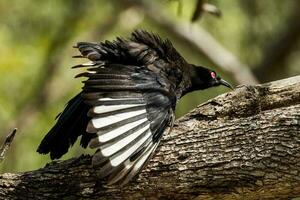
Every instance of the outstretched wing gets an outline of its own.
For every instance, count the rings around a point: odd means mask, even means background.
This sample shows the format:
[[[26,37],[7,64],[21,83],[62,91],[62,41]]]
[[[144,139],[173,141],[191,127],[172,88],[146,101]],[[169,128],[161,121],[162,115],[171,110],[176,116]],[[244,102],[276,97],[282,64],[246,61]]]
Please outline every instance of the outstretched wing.
[[[92,159],[94,165],[99,167],[99,176],[104,177],[109,176],[109,184],[118,182],[124,184],[137,174],[156,149],[163,134],[171,125],[174,118],[173,112],[176,102],[176,88],[180,82],[169,73],[170,63],[163,57],[165,46],[171,44],[166,44],[158,38],[153,38],[147,42],[143,43],[136,38],[128,41],[120,38],[116,41],[112,43],[108,42],[98,44],[88,43],[78,43],[77,47],[80,51],[83,57],[89,58],[92,62],[76,67],[88,67],[87,71],[78,75],[78,77],[88,77],[84,82],[82,96],[85,103],[91,106],[88,115],[91,119],[88,123],[86,131],[91,134],[96,134],[96,137],[90,140],[89,147],[98,149]],[[180,75],[180,71],[176,71],[177,75]]]

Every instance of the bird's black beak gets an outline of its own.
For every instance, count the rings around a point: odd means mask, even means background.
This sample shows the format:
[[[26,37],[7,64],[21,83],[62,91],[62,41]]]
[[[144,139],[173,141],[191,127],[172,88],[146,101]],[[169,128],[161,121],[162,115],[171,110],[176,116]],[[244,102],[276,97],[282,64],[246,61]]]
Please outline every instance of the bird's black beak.
[[[234,88],[226,81],[222,79],[219,80],[220,85],[222,85],[229,88],[233,90]]]

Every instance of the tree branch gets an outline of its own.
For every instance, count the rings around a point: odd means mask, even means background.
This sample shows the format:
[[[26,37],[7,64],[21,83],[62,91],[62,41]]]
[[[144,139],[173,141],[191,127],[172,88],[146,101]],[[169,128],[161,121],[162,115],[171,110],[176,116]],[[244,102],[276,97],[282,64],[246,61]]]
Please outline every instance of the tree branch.
[[[8,135],[7,136],[3,144],[0,149],[0,163],[2,162],[4,158],[6,153],[10,146],[16,134],[17,130],[17,128],[16,128]]]
[[[157,24],[169,32],[173,34],[180,40],[185,42],[188,46],[195,47],[197,53],[201,54],[205,56],[213,63],[222,70],[231,75],[238,84],[253,84],[258,82],[248,66],[243,63],[234,55],[224,47],[217,41],[205,30],[198,26],[191,26],[191,24],[187,22],[185,23],[176,21],[176,22],[166,15],[164,11],[153,1],[126,0],[121,3],[133,4],[132,5],[140,7],[147,16]]]
[[[141,199],[145,198],[160,199],[191,199],[196,197],[200,199],[221,197],[227,199],[285,199],[300,196],[300,75],[292,78],[261,85],[251,86],[243,86],[231,92],[217,97],[201,105],[176,122],[174,129],[171,134],[165,135],[158,152],[136,180],[122,188],[118,186],[105,186],[104,181],[98,179],[96,169],[91,168],[91,156],[84,156],[64,161],[54,162],[39,170],[14,174],[6,173],[0,176],[0,199],[123,199]]]

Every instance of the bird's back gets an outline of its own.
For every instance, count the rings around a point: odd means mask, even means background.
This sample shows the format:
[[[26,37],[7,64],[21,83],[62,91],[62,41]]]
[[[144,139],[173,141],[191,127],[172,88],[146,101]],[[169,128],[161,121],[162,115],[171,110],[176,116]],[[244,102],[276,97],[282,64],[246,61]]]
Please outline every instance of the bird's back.
[[[49,153],[52,159],[58,158],[67,152],[69,148],[76,141],[77,137],[82,136],[80,144],[84,147],[89,146],[97,149],[93,159],[93,164],[99,167],[100,177],[109,176],[110,183],[120,182],[126,183],[142,168],[158,146],[161,136],[172,126],[176,102],[182,93],[182,88],[191,83],[184,79],[187,64],[174,48],[169,40],[163,40],[156,35],[145,31],[135,31],[130,39],[117,38],[114,42],[107,41],[100,43],[79,42],[75,47],[80,51],[81,55],[75,57],[87,58],[91,61],[74,67],[83,67],[87,69],[76,77],[85,77],[84,86],[81,92],[71,100],[58,118],[55,125],[45,137],[38,148],[38,152],[45,154]]]

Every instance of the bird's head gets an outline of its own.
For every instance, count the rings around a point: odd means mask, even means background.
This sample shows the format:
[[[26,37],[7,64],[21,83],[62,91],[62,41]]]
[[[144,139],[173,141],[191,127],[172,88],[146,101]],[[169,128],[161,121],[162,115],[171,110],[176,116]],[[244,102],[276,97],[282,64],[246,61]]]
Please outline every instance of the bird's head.
[[[192,65],[191,79],[192,85],[192,90],[201,90],[217,86],[222,85],[231,89],[233,89],[233,88],[228,82],[224,80],[219,76],[218,76],[216,72],[205,67]]]

